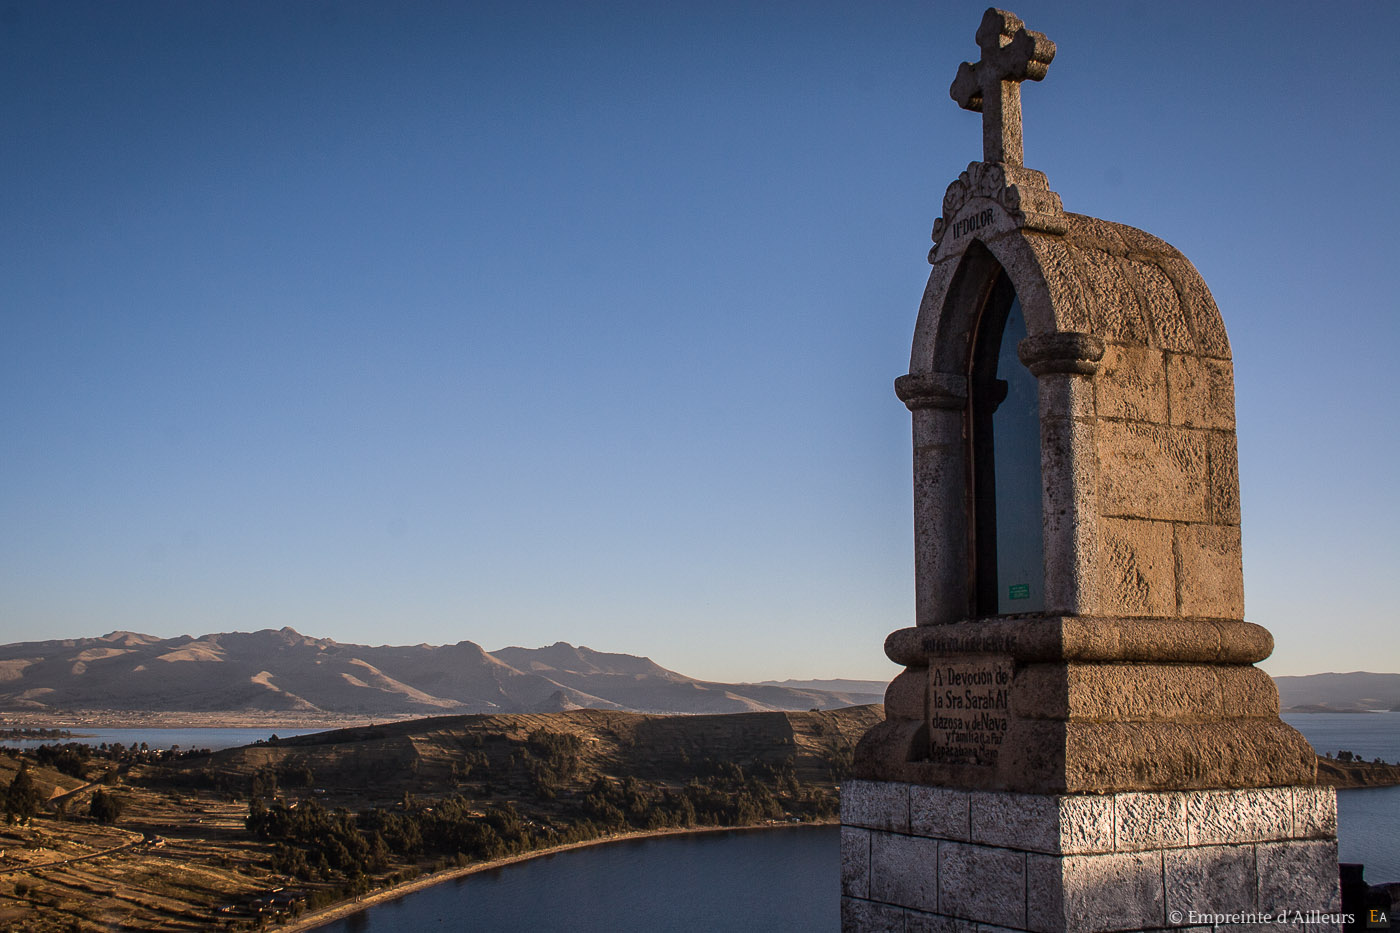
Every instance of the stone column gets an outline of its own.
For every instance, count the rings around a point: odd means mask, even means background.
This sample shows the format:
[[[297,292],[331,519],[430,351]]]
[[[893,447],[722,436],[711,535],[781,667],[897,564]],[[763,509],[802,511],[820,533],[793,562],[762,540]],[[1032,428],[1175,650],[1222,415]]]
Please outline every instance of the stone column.
[[[895,383],[896,394],[912,412],[915,535],[916,624],[922,626],[952,622],[967,617],[969,602],[966,455],[964,415],[967,402],[966,377],[957,374],[929,373],[900,376]]]
[[[1097,500],[1098,474],[1095,434],[1094,376],[1105,349],[1102,340],[1090,334],[1064,332],[1023,339],[1018,348],[1018,356],[1037,378],[1041,445],[1045,613],[1083,616],[1094,612],[1095,566],[1097,555]]]

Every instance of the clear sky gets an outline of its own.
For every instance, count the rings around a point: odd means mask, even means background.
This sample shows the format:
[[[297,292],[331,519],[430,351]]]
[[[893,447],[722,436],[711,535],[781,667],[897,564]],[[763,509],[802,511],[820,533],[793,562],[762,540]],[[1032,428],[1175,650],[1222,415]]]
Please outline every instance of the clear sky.
[[[576,644],[649,656],[668,667],[706,678],[889,677],[883,637],[913,622],[909,416],[891,389],[903,372],[944,187],[981,152],[979,120],[947,97],[958,62],[978,55],[973,36],[985,5],[965,2],[564,3],[0,2],[0,641],[89,636],[124,628],[163,636],[290,626],[310,635],[364,643]],[[1248,616],[1276,634],[1272,673],[1400,669],[1397,589],[1396,238],[1400,97],[1389,39],[1400,32],[1400,3],[1075,3],[1020,2],[1015,11],[1059,45],[1046,82],[1025,86],[1026,164],[1046,172],[1068,209],[1134,225],[1172,242],[1197,264],[1220,304],[1235,349]]]

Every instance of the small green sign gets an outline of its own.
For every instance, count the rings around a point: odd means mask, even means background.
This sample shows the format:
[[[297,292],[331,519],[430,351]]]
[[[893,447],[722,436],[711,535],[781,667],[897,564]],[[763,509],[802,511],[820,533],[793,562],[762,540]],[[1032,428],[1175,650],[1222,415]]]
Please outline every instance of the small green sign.
[[[1013,584],[1009,586],[1009,598],[1013,600],[1024,599],[1029,599],[1031,594],[1029,584]]]

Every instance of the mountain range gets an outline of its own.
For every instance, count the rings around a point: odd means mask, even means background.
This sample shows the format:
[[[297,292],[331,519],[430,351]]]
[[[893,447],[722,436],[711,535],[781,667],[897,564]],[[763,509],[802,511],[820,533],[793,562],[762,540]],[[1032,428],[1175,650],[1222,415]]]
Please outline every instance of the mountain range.
[[[380,716],[461,713],[548,713],[584,708],[661,713],[722,713],[823,709],[882,702],[883,685],[852,681],[855,690],[820,689],[796,684],[730,684],[701,681],[666,669],[643,657],[600,652],[562,642],[543,648],[508,647],[491,653],[469,640],[442,646],[367,646],[307,637],[288,627],[280,630],[160,638],[122,630],[101,637],[17,643],[0,647],[0,710],[22,711],[115,709],[137,711],[302,711]]]
[[[664,668],[645,657],[598,651],[561,642],[542,648],[507,647],[490,653],[470,640],[442,646],[367,646],[307,637],[291,629],[162,638],[122,630],[99,637],[18,643],[0,646],[0,711],[122,710],[160,712],[270,711],[387,716],[483,713],[546,713],[586,708],[651,713],[722,713],[827,709],[883,702],[883,682],[852,680],[794,680],[736,684],[702,681]],[[1276,677],[1283,710],[1322,712],[1356,712],[1380,709],[1400,710],[1400,674],[1355,672]]]

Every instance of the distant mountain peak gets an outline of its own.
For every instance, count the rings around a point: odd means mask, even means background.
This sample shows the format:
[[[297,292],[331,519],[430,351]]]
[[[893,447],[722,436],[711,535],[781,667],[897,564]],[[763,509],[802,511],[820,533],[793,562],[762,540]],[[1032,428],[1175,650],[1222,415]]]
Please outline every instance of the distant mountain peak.
[[[118,644],[125,646],[146,645],[152,644],[158,641],[155,637],[125,630],[117,630],[93,640]]]
[[[583,646],[577,647],[561,641],[546,647],[531,649],[512,646],[491,653],[518,669],[541,672],[562,672],[575,675],[646,676],[661,677],[672,681],[691,679],[661,667],[648,658],[628,654],[599,652]]]

